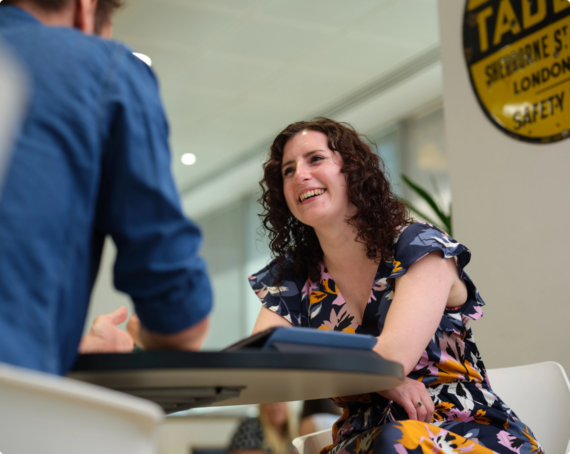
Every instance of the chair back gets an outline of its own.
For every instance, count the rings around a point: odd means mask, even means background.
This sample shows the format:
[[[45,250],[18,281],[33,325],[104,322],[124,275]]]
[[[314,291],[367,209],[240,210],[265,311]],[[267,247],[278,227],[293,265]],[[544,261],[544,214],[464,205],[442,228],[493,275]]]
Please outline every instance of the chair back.
[[[328,429],[321,431],[310,434],[293,439],[293,444],[298,451],[299,454],[319,454],[322,448],[329,445],[333,442],[331,429]]]
[[[488,370],[489,381],[493,390],[517,415],[533,432],[545,452],[551,454],[564,454],[570,451],[570,383],[566,374],[561,365],[555,362],[544,362],[529,365]]]
[[[0,452],[7,453],[75,454],[156,454],[159,425],[165,416],[159,406],[149,401],[75,380],[0,364]]]

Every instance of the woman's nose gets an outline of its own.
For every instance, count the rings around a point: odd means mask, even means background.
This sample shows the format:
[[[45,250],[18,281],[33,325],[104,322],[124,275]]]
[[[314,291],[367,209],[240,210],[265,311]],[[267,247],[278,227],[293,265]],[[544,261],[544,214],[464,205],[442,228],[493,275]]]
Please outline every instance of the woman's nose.
[[[304,165],[300,164],[299,164],[296,169],[295,174],[295,182],[298,183],[302,183],[310,179],[311,177],[310,171]]]

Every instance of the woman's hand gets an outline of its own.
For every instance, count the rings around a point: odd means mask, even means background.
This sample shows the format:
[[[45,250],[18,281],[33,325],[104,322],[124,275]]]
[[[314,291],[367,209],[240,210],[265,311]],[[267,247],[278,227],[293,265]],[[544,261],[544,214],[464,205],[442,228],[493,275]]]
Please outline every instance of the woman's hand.
[[[403,384],[397,387],[389,389],[384,391],[380,391],[379,394],[403,407],[408,415],[409,419],[429,423],[433,417],[434,409],[434,404],[424,384],[416,380],[406,377]],[[421,405],[417,405],[421,402]]]

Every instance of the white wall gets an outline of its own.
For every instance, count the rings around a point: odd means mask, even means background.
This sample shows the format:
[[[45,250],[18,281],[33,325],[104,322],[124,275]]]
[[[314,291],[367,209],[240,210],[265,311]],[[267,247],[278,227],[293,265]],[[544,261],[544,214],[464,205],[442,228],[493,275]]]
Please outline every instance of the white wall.
[[[486,304],[484,318],[473,325],[478,345],[488,368],[554,360],[560,362],[570,373],[570,356],[567,349],[570,344],[570,295],[568,291],[570,247],[567,230],[570,223],[570,139],[547,145],[536,145],[515,141],[498,130],[484,115],[476,100],[470,84],[462,48],[462,27],[464,0],[439,0],[439,14],[444,87],[444,105],[447,146],[450,158],[450,176],[453,199],[454,233],[457,239],[467,245],[473,253],[473,259],[467,270],[477,285]]]
[[[244,201],[242,200],[205,218],[197,220],[201,227],[204,239],[201,255],[208,261],[208,273],[212,284],[214,299],[214,306],[210,318],[210,327],[202,349],[208,350],[219,350],[250,334],[245,329],[245,315],[242,309],[244,288],[247,284],[244,268],[245,257],[244,244]]]

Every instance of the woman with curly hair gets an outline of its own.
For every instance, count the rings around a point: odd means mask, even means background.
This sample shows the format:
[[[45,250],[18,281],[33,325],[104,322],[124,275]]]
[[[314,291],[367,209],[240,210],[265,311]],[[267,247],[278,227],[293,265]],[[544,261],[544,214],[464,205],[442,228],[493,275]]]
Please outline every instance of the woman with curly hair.
[[[272,144],[262,180],[263,227],[269,233],[270,247],[275,258],[267,267],[248,279],[263,304],[253,332],[258,332],[273,326],[298,326],[371,335],[378,339],[374,349],[381,357],[402,363],[406,377],[402,385],[392,389],[363,395],[334,398],[335,403],[343,408],[343,414],[333,428],[334,443],[323,451],[334,454],[342,452],[357,453],[454,452],[535,454],[542,452],[532,433],[491,389],[468,323],[481,317],[483,302],[475,286],[464,270],[470,259],[470,250],[430,224],[409,222],[404,205],[393,194],[381,160],[351,126],[324,118],[292,124],[279,134]]]

